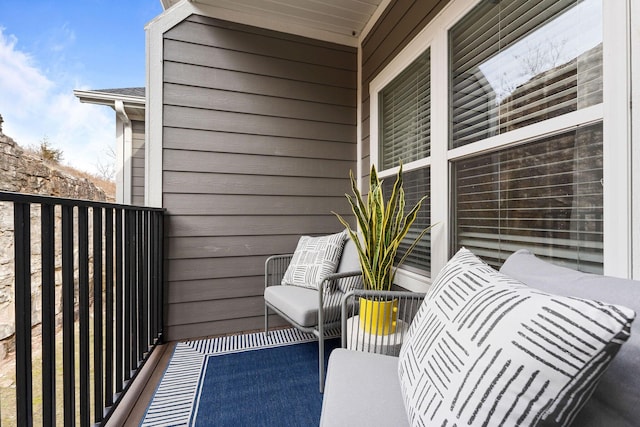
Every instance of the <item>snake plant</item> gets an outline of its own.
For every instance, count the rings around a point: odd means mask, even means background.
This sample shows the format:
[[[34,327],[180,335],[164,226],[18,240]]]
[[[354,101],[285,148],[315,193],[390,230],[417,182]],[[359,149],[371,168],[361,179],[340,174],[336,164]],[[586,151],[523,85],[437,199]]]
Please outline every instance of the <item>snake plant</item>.
[[[393,267],[398,249],[416,218],[424,200],[427,196],[422,197],[410,211],[405,216],[405,196],[403,188],[402,165],[400,165],[390,199],[385,203],[381,181],[373,164],[370,175],[370,186],[366,203],[358,188],[357,183],[352,171],[350,171],[351,187],[354,195],[345,194],[357,221],[361,237],[340,214],[333,212],[346,228],[357,249],[363,274],[364,285],[366,289],[377,290],[390,290],[393,283],[396,271]],[[404,255],[396,265],[400,266],[415,247],[419,241],[431,228],[431,225],[423,230],[412,243]]]

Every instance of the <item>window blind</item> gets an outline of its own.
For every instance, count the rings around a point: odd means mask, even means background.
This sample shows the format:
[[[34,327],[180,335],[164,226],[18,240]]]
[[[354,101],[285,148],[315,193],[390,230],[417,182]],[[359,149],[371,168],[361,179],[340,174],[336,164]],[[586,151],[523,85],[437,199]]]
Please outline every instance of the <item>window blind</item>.
[[[403,172],[403,186],[405,193],[406,210],[405,214],[425,195],[430,195],[430,167],[417,169]],[[427,233],[421,240],[404,262],[402,268],[424,274],[429,274],[431,269],[430,258],[430,252],[431,246],[430,233]],[[422,207],[416,219],[398,250],[396,263],[402,258],[411,244],[422,231],[430,225],[430,198],[427,198],[423,203]],[[395,180],[395,176],[385,178],[383,182],[383,190],[386,200],[390,197]]]
[[[449,87],[452,104],[450,114],[450,146],[454,148],[602,102],[602,6],[600,0],[545,0],[534,2],[523,0],[482,2],[449,31],[450,82]]]
[[[453,180],[455,184],[453,233],[456,251],[463,245],[497,268],[514,251],[525,247],[541,257],[553,259],[557,263],[586,272],[603,273],[603,249],[602,122],[521,146],[454,162],[452,166]]]
[[[398,166],[401,160],[406,163],[430,156],[430,59],[428,49],[388,84],[379,94],[379,169],[383,170]]]

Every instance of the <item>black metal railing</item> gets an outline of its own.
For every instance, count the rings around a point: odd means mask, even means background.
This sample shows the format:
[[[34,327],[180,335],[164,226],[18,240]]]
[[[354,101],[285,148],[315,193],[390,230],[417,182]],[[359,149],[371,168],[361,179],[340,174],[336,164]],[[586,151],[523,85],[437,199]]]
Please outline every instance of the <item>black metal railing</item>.
[[[13,206],[15,291],[15,419],[18,426],[31,426],[34,422],[34,410],[45,426],[53,426],[63,420],[56,420],[56,408],[61,407],[64,426],[102,424],[106,422],[156,345],[162,341],[163,322],[163,210],[159,209],[4,192],[0,192],[0,204]],[[32,356],[33,347],[40,347],[42,356],[41,378],[35,378]],[[38,294],[41,314],[40,324],[32,319],[32,301]],[[56,346],[59,354],[61,341],[62,365],[57,361]],[[40,269],[41,280],[33,280],[35,270]],[[37,387],[40,398],[34,399],[34,383]]]

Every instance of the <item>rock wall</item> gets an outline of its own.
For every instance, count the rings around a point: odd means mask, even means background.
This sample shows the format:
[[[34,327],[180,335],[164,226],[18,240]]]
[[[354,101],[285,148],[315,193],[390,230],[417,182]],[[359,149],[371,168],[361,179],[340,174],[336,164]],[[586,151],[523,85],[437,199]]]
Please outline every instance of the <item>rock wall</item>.
[[[106,193],[87,179],[73,176],[46,162],[18,146],[14,140],[3,134],[0,127],[0,190],[77,199],[85,199],[103,201],[110,199]],[[14,327],[14,245],[13,208],[12,203],[0,202],[0,361],[13,349]],[[32,273],[32,323],[35,328],[40,324],[41,318],[40,223],[39,205],[31,205]],[[59,236],[61,221],[61,212],[59,208],[55,210],[56,222],[56,258],[55,263],[56,313],[60,313],[61,279],[61,244]]]

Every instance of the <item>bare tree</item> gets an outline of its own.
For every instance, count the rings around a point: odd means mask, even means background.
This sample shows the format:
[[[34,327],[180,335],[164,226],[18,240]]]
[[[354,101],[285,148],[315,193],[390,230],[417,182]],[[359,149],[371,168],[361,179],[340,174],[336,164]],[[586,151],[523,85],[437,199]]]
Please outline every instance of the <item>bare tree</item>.
[[[97,175],[101,178],[112,182],[115,178],[116,172],[116,152],[113,146],[109,145],[103,150],[104,156],[99,157],[95,165],[97,173]]]

